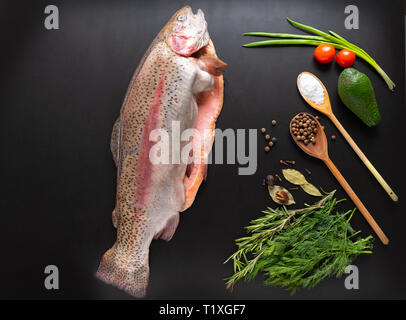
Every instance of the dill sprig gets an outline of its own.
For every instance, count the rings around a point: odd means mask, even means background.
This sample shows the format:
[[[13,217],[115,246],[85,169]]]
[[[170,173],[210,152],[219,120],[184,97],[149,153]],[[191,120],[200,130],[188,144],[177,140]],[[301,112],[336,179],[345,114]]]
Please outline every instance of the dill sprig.
[[[234,274],[226,279],[227,289],[232,290],[236,282],[242,279],[249,281],[256,277],[260,271],[265,277],[264,283],[268,285],[284,287],[293,294],[299,287],[312,288],[325,278],[332,276],[341,276],[347,266],[359,255],[363,253],[372,253],[372,236],[354,239],[361,231],[354,231],[350,224],[350,220],[356,209],[343,213],[333,213],[335,206],[346,199],[338,200],[334,197],[335,190],[314,204],[301,209],[288,210],[284,207],[275,209],[269,208],[263,212],[265,215],[250,222],[246,229],[248,236],[236,239],[237,251],[229,257],[225,263],[232,260],[234,265]]]

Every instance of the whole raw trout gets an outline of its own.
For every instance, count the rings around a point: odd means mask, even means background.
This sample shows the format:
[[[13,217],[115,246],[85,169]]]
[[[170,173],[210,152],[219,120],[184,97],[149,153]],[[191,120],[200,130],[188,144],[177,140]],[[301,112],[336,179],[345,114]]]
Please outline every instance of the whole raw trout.
[[[114,125],[111,142],[111,148],[117,168],[117,186],[116,207],[113,213],[113,223],[117,228],[117,239],[113,246],[103,255],[96,276],[106,282],[116,286],[137,297],[141,297],[145,295],[149,277],[149,247],[153,238],[161,238],[168,241],[172,238],[179,221],[179,212],[191,207],[200,184],[206,175],[206,160],[214,138],[213,132],[216,120],[222,107],[223,95],[223,82],[222,73],[226,66],[216,55],[207,30],[207,24],[201,9],[194,15],[190,7],[184,7],[173,15],[151,44],[138,66],[131,80],[118,118]],[[168,141],[177,141],[179,148],[170,148],[168,162],[157,163],[151,160],[151,152],[160,140],[154,138],[154,133],[158,128],[167,133]],[[196,146],[195,140],[185,141],[175,132],[174,127],[181,133],[191,128],[201,134],[202,142]],[[192,144],[191,163],[179,161],[183,149],[188,143]]]

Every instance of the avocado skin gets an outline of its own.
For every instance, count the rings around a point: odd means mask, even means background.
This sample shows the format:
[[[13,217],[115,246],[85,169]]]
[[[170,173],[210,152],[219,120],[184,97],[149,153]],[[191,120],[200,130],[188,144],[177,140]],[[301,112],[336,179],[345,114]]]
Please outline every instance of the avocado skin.
[[[364,74],[353,68],[346,68],[341,73],[338,80],[338,93],[342,101],[346,106],[349,109],[369,127],[378,125],[381,119],[374,92],[372,85],[368,77]]]

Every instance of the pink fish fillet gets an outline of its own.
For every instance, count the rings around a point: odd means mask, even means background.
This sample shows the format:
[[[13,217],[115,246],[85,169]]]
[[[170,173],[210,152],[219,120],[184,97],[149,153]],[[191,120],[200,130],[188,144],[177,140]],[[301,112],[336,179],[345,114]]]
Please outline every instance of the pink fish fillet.
[[[145,295],[149,277],[149,249],[152,239],[159,238],[170,241],[179,223],[179,213],[192,205],[199,187],[205,177],[207,168],[206,159],[213,142],[215,122],[221,110],[223,101],[223,81],[222,74],[226,66],[217,56],[209,36],[203,12],[199,10],[195,15],[188,6],[176,12],[154,40],[141,60],[131,80],[118,118],[113,127],[111,146],[114,160],[117,166],[117,186],[116,207],[113,213],[113,223],[117,228],[117,238],[115,243],[102,257],[96,276],[107,283],[114,285],[136,297],[141,297]],[[157,129],[167,132],[168,141],[177,140],[180,146],[179,151],[171,149],[168,162],[155,163],[149,158],[157,145],[164,145],[166,141],[150,139]],[[203,142],[200,147],[193,139],[193,160],[190,164],[175,160],[181,158],[181,152],[190,142],[178,138],[173,126],[175,122],[181,133],[188,129],[196,129],[201,135]]]

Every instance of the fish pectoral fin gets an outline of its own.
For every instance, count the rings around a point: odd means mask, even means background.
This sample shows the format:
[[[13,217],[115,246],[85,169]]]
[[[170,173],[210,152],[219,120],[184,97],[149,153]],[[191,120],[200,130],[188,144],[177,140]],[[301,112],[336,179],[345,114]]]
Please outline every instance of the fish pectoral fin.
[[[213,88],[214,84],[214,80],[212,75],[205,71],[198,68],[197,69],[196,76],[194,82],[193,81],[192,91],[195,95],[201,92],[210,90]]]
[[[224,62],[215,55],[211,54],[207,55],[204,55],[199,58],[198,63],[201,69],[215,76],[219,76],[222,75],[225,70],[228,64]]]
[[[163,228],[154,235],[154,239],[158,239],[160,238],[166,241],[170,241],[172,238],[177,228],[179,221],[179,213],[175,213],[177,214],[171,216],[166,222]]]
[[[111,136],[110,147],[113,157],[114,161],[117,167],[119,155],[120,134],[120,116],[115,122],[113,126],[112,134]]]

